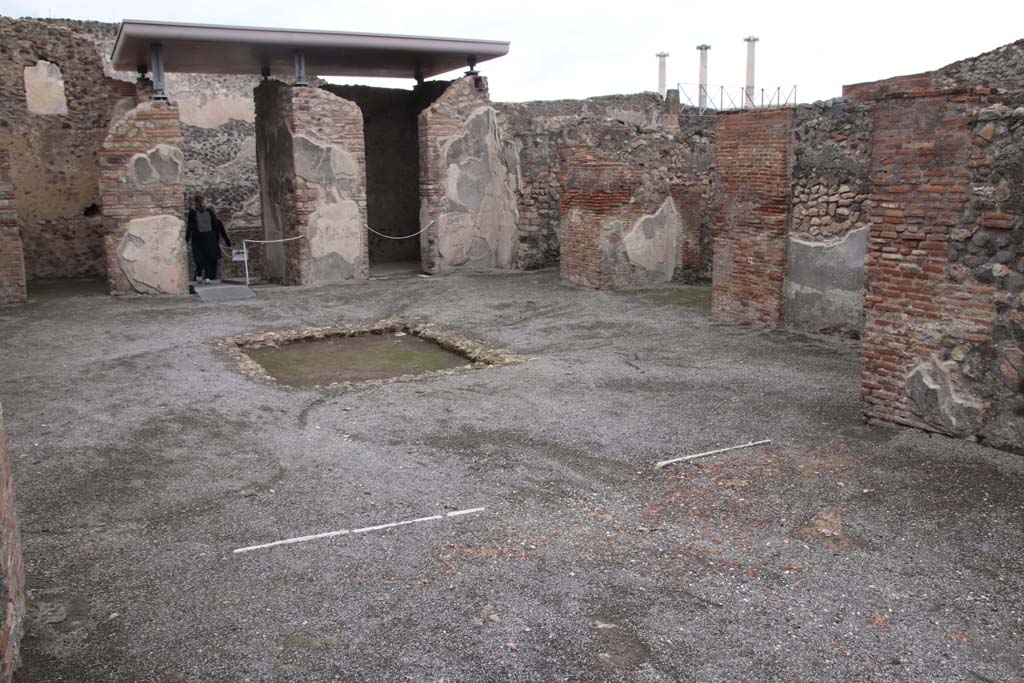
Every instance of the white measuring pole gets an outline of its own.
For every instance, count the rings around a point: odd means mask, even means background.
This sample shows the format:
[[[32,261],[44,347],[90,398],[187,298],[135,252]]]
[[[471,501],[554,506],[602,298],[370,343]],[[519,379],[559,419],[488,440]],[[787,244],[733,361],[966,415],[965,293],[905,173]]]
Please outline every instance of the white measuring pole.
[[[249,286],[250,282],[249,267],[248,260],[247,243],[244,239],[243,242],[244,262],[246,282],[246,286]]]
[[[741,449],[759,445],[771,443],[771,440],[765,440],[750,442],[745,444],[713,450],[659,462],[655,465],[657,470],[671,464],[690,460],[710,455]]]
[[[267,548],[347,535],[364,533],[431,521],[437,521],[467,515],[481,513],[487,509],[483,507],[478,507],[401,521],[353,529],[344,529],[297,537],[251,546],[235,549],[233,554],[239,554]]]

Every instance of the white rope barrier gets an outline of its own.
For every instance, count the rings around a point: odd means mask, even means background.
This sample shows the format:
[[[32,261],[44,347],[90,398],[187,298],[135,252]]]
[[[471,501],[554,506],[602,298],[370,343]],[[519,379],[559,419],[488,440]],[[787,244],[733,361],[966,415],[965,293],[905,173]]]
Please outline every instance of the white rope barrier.
[[[364,223],[364,227],[369,231],[385,239],[398,240],[410,239],[421,234],[429,228],[436,220],[435,218],[423,228],[417,232],[412,234],[401,237],[396,237],[383,234],[373,229],[368,225]]]
[[[272,243],[286,242],[305,238],[305,235],[300,235],[294,237],[276,240],[260,240],[244,239],[242,240],[243,244],[246,243],[267,244]]]
[[[282,243],[302,239],[306,237],[306,235],[299,235],[294,237],[275,240],[260,240],[244,239],[242,240],[244,256],[244,261],[246,281],[246,286],[250,285],[249,263],[248,254],[248,243],[261,244]]]

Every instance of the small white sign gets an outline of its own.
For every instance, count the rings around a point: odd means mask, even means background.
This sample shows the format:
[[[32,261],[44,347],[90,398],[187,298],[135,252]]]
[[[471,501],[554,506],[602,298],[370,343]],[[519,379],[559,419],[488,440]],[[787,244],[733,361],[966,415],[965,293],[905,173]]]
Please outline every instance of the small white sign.
[[[233,262],[246,262],[246,249],[232,249],[231,257]]]

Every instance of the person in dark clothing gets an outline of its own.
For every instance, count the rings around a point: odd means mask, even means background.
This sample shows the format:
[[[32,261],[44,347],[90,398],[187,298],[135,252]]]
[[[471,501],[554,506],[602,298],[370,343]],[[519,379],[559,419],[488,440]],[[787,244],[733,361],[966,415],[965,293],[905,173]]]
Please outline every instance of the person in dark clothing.
[[[194,198],[194,207],[189,210],[187,219],[186,242],[191,242],[193,255],[196,267],[196,283],[202,277],[205,282],[216,281],[218,262],[221,257],[220,241],[221,237],[229,248],[231,243],[223,224],[216,216],[212,209],[206,206],[203,195],[197,194]]]

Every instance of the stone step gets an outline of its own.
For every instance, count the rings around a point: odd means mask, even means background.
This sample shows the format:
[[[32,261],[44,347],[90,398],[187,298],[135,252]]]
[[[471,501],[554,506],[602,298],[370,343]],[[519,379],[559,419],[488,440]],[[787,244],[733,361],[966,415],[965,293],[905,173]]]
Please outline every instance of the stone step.
[[[251,289],[243,284],[238,284],[223,282],[219,283],[195,283],[190,286],[190,292],[197,294],[201,300],[206,303],[239,300],[243,300],[253,298],[254,294]]]

